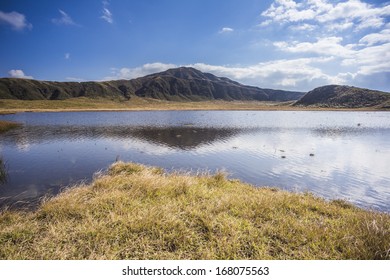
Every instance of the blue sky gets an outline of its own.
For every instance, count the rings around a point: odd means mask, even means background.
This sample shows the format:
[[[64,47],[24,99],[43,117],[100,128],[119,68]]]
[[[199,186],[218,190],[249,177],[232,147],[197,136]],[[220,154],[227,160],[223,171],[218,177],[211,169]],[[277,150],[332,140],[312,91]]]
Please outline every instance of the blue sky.
[[[390,2],[366,0],[304,0],[300,1],[286,0],[141,0],[79,1],[63,0],[53,1],[1,0],[0,5],[0,77],[34,78],[40,80],[73,81],[129,79],[180,66],[189,66],[220,76],[225,76],[242,83],[267,88],[308,91],[318,86],[329,84],[344,84],[381,90],[390,91]]]

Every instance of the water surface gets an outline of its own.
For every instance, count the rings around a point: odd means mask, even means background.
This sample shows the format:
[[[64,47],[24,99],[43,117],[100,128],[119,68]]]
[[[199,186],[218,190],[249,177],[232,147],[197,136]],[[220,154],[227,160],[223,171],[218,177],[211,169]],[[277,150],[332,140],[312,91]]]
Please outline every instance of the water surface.
[[[345,199],[359,206],[390,212],[390,176],[389,172],[390,146],[390,113],[386,112],[258,111],[158,111],[154,112],[86,112],[52,113],[26,113],[0,116],[0,118],[21,122],[25,126],[0,135],[0,155],[5,163],[7,182],[0,185],[0,207],[7,205],[17,206],[36,202],[46,193],[55,194],[70,184],[91,180],[95,172],[106,169],[108,165],[117,160],[131,161],[164,167],[168,171],[179,169],[189,171],[209,170],[214,171],[224,169],[233,177],[258,186],[275,186],[283,189],[297,191],[309,191],[328,199]]]

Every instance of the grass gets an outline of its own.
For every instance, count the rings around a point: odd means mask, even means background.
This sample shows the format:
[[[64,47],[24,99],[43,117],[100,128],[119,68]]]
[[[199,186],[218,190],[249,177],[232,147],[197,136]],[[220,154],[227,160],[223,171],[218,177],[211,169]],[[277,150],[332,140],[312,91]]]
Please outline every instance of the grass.
[[[2,133],[15,128],[19,127],[21,124],[9,121],[0,120],[0,133]]]
[[[2,158],[0,156],[0,185],[5,183],[7,180],[7,176],[6,167],[4,162]]]
[[[299,194],[268,188],[256,188],[236,180],[230,180],[222,173],[193,175],[178,173],[166,174],[161,169],[132,163],[119,162],[112,165],[107,173],[97,177],[91,184],[71,188],[54,198],[47,200],[34,212],[4,210],[0,215],[0,259],[390,259],[390,214],[361,210],[342,201],[327,202],[310,194]]]
[[[377,110],[377,108],[345,109],[347,108],[324,108],[295,106],[291,106],[292,102],[275,102],[253,101],[226,101],[218,100],[216,101],[180,102],[159,100],[155,99],[134,97],[128,101],[111,100],[100,98],[93,99],[82,97],[80,98],[74,98],[63,100],[24,100],[0,99],[0,114],[30,111],[84,111],[107,110],[300,110],[354,110]]]

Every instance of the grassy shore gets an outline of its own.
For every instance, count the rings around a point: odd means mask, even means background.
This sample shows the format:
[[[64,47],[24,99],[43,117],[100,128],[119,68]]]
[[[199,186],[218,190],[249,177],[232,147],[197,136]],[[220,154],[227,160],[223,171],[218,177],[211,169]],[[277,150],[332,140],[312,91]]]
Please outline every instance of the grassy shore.
[[[0,133],[2,133],[12,129],[15,128],[19,127],[21,124],[9,121],[6,121],[0,120]]]
[[[212,175],[166,174],[161,169],[130,163],[119,162],[112,165],[107,173],[98,177],[90,184],[69,189],[60,195],[45,202],[35,212],[26,212],[5,210],[0,215],[0,259],[390,259],[390,215],[379,213],[359,209],[341,201],[327,202],[310,194],[297,194],[269,188],[258,188],[233,180],[228,180],[222,172]]]
[[[113,110],[117,111],[124,110],[210,110],[292,110],[296,111],[309,110],[341,110],[345,111],[368,110],[377,110],[377,108],[362,108],[358,109],[338,108],[295,107],[291,106],[292,102],[275,102],[253,101],[211,101],[185,102],[165,101],[161,100],[135,97],[128,101],[124,101],[103,99],[91,99],[82,97],[63,100],[18,100],[4,99],[0,100],[0,114],[3,114],[29,111],[40,112],[67,111],[108,111]]]

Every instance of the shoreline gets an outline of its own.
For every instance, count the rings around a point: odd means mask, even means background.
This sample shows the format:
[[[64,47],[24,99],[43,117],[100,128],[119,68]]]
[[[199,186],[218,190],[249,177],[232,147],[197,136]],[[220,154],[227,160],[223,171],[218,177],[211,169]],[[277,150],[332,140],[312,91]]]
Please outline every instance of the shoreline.
[[[390,240],[390,214],[361,209],[341,200],[327,201],[308,193],[294,193],[267,187],[254,187],[237,180],[229,179],[222,173],[193,175],[178,172],[166,173],[160,168],[133,163],[115,162],[106,173],[94,179],[90,184],[75,186],[44,202],[33,212],[5,210],[0,211],[0,259],[107,259],[257,259],[389,259],[388,248]]]
[[[57,100],[6,100],[4,99],[0,100],[0,114],[10,114],[26,112],[106,112],[113,111],[117,112],[124,111],[344,111],[348,112],[353,111],[390,111],[389,109],[371,107],[357,108],[347,108],[300,106],[292,106],[290,102],[271,102],[249,101],[209,101],[185,102],[167,101],[144,99],[139,98],[135,100],[122,102],[118,101],[98,99],[76,98],[77,99]]]

